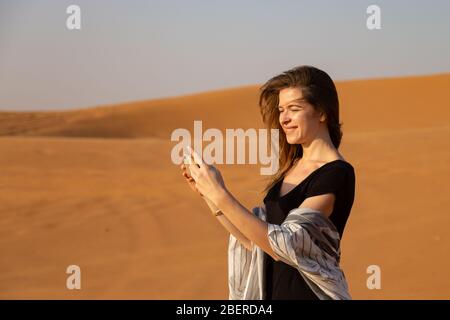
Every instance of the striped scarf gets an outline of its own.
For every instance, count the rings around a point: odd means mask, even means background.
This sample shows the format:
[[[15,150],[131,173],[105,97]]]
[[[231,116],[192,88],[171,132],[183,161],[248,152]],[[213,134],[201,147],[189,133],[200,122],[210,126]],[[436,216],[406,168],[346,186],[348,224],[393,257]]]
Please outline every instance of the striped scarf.
[[[281,261],[297,269],[311,289],[320,299],[351,299],[344,273],[339,266],[340,256],[340,236],[333,223],[319,211],[307,208],[295,208],[290,211],[282,225],[268,224],[268,237],[271,247]],[[234,236],[230,234],[228,249],[228,274],[229,300],[265,300],[264,252],[254,244],[251,250],[246,249]],[[266,222],[266,215],[265,206],[252,208],[252,213]]]

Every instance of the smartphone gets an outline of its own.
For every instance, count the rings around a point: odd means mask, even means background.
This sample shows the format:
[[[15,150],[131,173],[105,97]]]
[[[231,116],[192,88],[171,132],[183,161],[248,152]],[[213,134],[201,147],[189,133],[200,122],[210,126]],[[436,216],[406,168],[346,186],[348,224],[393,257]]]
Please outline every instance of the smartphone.
[[[188,155],[184,154],[183,159],[183,161],[186,166],[186,171],[191,178],[193,178],[190,171],[189,165],[195,163],[192,159],[190,160]],[[220,210],[215,206],[213,202],[211,202],[208,198],[204,197],[204,199],[206,202],[209,208],[215,213],[216,213]]]
[[[194,162],[191,162],[188,155],[184,154],[183,157],[183,162],[185,165],[187,174],[192,178],[192,177],[189,165],[193,163]]]

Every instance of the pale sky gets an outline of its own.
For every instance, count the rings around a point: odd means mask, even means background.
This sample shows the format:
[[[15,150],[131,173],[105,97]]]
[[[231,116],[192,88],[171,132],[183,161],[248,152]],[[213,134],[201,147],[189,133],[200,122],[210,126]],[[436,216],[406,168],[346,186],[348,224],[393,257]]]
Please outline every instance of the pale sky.
[[[0,110],[51,110],[89,107],[98,105],[181,95],[251,84],[260,84],[276,74],[298,65],[311,64],[324,70],[337,80],[431,74],[450,72],[450,0],[417,1],[410,0],[380,1],[350,0],[345,1],[255,0],[163,0],[159,1],[117,0],[0,0]],[[66,7],[76,3],[81,9],[81,30],[67,30],[66,25]],[[373,3],[381,8],[381,30],[368,30],[366,26],[366,8]]]

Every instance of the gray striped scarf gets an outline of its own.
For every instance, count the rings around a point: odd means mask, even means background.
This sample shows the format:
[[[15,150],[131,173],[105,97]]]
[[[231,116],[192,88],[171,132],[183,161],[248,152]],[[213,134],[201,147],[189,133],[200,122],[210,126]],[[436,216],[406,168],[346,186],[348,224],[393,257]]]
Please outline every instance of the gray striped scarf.
[[[271,247],[281,261],[297,269],[314,293],[321,299],[351,299],[344,273],[339,266],[340,256],[340,236],[333,223],[319,211],[307,208],[295,208],[290,211],[282,225],[268,224],[268,237]],[[264,252],[254,244],[251,250],[246,249],[234,236],[230,234],[228,249],[228,274],[229,300],[261,300],[265,299],[264,265],[263,260]],[[265,206],[252,208],[252,213],[266,222],[266,215]]]

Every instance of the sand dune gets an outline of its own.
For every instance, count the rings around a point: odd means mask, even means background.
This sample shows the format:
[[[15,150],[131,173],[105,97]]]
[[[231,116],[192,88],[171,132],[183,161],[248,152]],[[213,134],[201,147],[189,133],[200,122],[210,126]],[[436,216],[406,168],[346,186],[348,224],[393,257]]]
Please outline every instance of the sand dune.
[[[226,250],[228,235],[207,211],[207,206],[187,188],[176,165],[171,163],[170,152],[175,143],[170,141],[170,134],[176,128],[193,129],[193,120],[202,120],[204,128],[263,128],[257,106],[258,85],[187,96],[59,112],[0,112],[0,298],[46,298],[227,299]],[[447,94],[450,78],[448,74],[422,77],[352,81],[338,83],[344,135],[340,151],[355,168],[357,181],[355,202],[342,243],[342,264],[354,299],[450,299],[450,279],[445,272],[450,269],[449,200],[450,125],[449,121],[450,99]],[[219,165],[229,189],[249,208],[261,202],[264,179],[259,174],[259,165]],[[80,265],[82,272],[82,291],[66,290],[66,267],[72,264]],[[369,290],[366,285],[368,265],[379,265],[382,271],[381,290]]]
[[[205,127],[226,128],[248,128],[263,127],[261,122],[257,105],[258,97],[258,86],[247,86],[247,87],[216,91],[167,99],[152,100],[91,108],[70,110],[62,112],[0,112],[0,135],[86,137],[121,138],[157,137],[166,139],[175,128],[192,128],[193,120],[202,120]],[[450,85],[450,74],[432,76],[351,81],[337,83],[341,106],[341,120],[347,133],[360,132],[444,126],[449,124],[446,114],[450,102],[445,93]]]
[[[102,106],[94,108],[71,110],[63,112],[52,112],[38,113],[34,112],[18,113],[0,113],[0,135],[43,136],[122,138],[158,137],[166,140],[175,128],[192,128],[193,120],[202,120],[205,127],[213,126],[220,129],[240,127],[256,127],[259,123],[257,104],[258,90],[257,85],[248,87],[225,90],[167,99],[154,100],[121,104],[113,106]],[[237,112],[241,117],[236,117]]]

